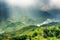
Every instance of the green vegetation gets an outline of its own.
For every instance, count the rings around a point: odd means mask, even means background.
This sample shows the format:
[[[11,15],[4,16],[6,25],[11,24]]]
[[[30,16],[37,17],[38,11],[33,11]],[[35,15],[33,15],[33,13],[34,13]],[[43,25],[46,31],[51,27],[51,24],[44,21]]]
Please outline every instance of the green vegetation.
[[[60,40],[60,23],[57,23],[57,22],[54,23],[53,21],[52,23],[46,24],[39,27],[34,25],[27,26],[22,28],[23,29],[15,30],[15,31],[11,31],[11,32],[5,32],[6,33],[0,34],[0,36],[2,36],[2,37],[0,37],[0,40]],[[21,23],[18,22],[17,24],[15,23],[15,24],[14,23],[7,26],[11,26],[11,27],[13,26],[16,25],[16,28],[18,25],[20,26]],[[12,26],[11,25],[12,25]]]

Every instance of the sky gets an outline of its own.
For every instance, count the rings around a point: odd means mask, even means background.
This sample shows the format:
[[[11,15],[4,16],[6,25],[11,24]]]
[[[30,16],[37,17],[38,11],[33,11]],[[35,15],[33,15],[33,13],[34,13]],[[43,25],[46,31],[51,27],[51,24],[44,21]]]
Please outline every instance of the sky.
[[[54,7],[55,7],[59,8],[60,6],[60,0],[7,0],[5,1],[12,5],[21,6],[21,7],[34,6],[45,6],[43,7],[48,6],[50,6],[47,8],[51,7],[49,8]]]
[[[60,18],[59,19],[60,15],[60,0],[0,0],[0,2],[2,2],[0,5],[3,5],[4,1],[6,4],[6,8],[8,8],[7,13],[8,11],[9,9],[9,11],[8,15],[12,18],[14,18],[14,20],[18,20],[19,18],[19,16],[26,16],[32,19],[35,19],[39,21],[39,20],[43,20],[45,17],[46,19],[45,20],[50,19],[59,20]],[[4,15],[7,16],[7,15],[8,14]],[[4,12],[3,14],[5,14]],[[1,8],[1,7],[0,6],[0,8]],[[3,8],[4,8],[4,7],[3,6]],[[4,9],[4,11],[5,11],[5,10]]]

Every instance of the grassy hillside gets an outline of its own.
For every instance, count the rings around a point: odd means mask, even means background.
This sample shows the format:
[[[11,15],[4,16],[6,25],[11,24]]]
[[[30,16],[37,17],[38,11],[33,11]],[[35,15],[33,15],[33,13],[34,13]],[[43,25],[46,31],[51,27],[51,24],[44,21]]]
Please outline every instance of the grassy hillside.
[[[6,32],[2,34],[0,34],[0,40],[60,40],[60,23],[55,22],[51,22],[53,23],[46,24],[39,27],[34,25],[32,25],[26,26],[18,30],[13,31],[9,32]],[[16,28],[18,25],[17,24],[21,25],[19,24],[21,23],[18,23],[16,24],[15,22]],[[9,24],[12,25],[14,24]],[[1,38],[1,36],[2,36],[2,37]]]

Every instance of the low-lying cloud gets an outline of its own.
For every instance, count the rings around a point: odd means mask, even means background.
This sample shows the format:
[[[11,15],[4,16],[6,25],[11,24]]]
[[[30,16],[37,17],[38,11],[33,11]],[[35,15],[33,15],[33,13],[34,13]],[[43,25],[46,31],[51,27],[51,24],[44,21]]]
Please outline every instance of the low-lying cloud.
[[[12,19],[14,16],[14,20],[17,19],[19,19],[19,16],[25,16],[29,17],[33,19],[36,19],[38,21],[43,20],[45,17],[46,19],[45,20],[49,19],[60,20],[59,16],[60,18],[60,0],[4,0],[4,1],[9,9],[8,10],[10,11],[9,14]],[[40,18],[41,18],[42,19],[40,19]],[[38,19],[39,19],[39,20],[38,20]]]

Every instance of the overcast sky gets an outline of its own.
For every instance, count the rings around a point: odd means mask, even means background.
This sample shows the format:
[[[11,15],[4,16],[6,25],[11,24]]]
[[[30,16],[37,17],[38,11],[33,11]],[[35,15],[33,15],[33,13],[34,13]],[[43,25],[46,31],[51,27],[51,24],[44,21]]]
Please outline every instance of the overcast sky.
[[[9,15],[11,14],[12,16],[15,16],[16,15],[17,18],[19,18],[17,17],[19,15],[20,16],[22,13],[23,15],[30,16],[31,18],[33,15],[36,16],[35,18],[37,17],[37,18],[40,18],[40,17],[45,15],[46,16],[47,14],[46,13],[42,12],[43,13],[43,15],[40,14],[41,13],[40,10],[44,10],[45,11],[45,10],[53,9],[54,7],[55,9],[57,8],[57,9],[60,9],[60,0],[5,0],[5,1],[4,0],[0,0],[1,3],[2,3],[1,1],[3,1],[7,3],[6,5],[9,5],[9,7],[10,9],[9,10],[10,11],[10,14]],[[58,19],[59,19],[58,17],[60,17],[60,12],[59,12],[60,10],[58,11],[58,10],[56,10],[51,12],[51,11],[49,12],[51,15],[56,16],[56,14]],[[22,11],[21,8],[24,8]],[[11,7],[13,7],[12,9]],[[30,7],[29,9],[28,7]],[[26,10],[25,8],[27,8]],[[38,15],[39,17],[37,17]],[[18,6],[16,7],[16,6]],[[18,9],[17,8],[18,7]],[[39,10],[39,9],[41,9]],[[55,11],[57,11],[55,12]],[[15,8],[16,7],[16,8]],[[19,8],[20,8],[20,9]],[[32,9],[32,10],[31,10]],[[11,13],[12,12],[12,13]],[[23,13],[24,13],[24,14]],[[12,14],[13,14],[13,15]]]
[[[53,7],[60,8],[60,0],[7,0],[5,1],[12,5],[17,5],[23,7],[32,6],[30,5],[36,6],[34,5],[42,6],[44,6],[42,8],[46,7],[50,8]],[[40,5],[38,5],[38,4],[39,4]]]

